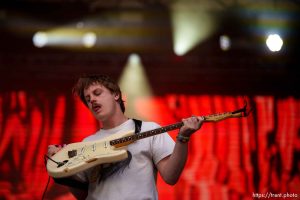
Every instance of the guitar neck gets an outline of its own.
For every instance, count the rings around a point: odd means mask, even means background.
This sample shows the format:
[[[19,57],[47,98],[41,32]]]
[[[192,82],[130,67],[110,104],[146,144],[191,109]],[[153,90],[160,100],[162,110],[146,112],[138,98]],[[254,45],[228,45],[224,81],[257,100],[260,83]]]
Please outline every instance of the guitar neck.
[[[166,132],[178,129],[182,127],[183,126],[183,122],[178,122],[180,123],[177,123],[166,126],[148,131],[142,132],[134,135],[128,136],[110,141],[110,145],[119,147],[124,146],[133,142],[137,140],[149,137],[160,134]]]
[[[160,134],[166,132],[178,129],[180,129],[184,124],[183,122],[179,122],[174,124],[173,124],[155,129],[148,131],[143,132],[133,135],[120,138],[113,140],[110,141],[110,145],[117,147],[120,147],[125,146],[137,140],[141,139]],[[217,122],[225,119],[243,117],[244,110],[241,109],[233,112],[228,112],[217,114],[203,116],[204,120],[204,122]]]

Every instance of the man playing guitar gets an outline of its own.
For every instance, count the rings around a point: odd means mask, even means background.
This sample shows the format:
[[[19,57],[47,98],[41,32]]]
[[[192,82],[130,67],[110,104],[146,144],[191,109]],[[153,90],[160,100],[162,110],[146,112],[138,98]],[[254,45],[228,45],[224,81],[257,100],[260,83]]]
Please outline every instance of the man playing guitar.
[[[87,189],[83,190],[72,188],[69,190],[79,199],[104,199],[108,200],[123,199],[158,199],[158,194],[156,186],[157,171],[166,183],[172,185],[176,184],[182,172],[187,160],[188,152],[188,142],[191,135],[201,127],[205,117],[198,117],[194,116],[183,120],[175,143],[170,136],[166,133],[156,135],[132,142],[127,146],[128,158],[116,164],[101,164],[79,172],[67,178],[87,185]],[[118,85],[110,77],[101,75],[92,75],[90,76],[84,76],[79,79],[73,89],[74,93],[79,96],[81,100],[93,114],[95,118],[101,122],[102,126],[100,130],[84,139],[83,142],[88,142],[100,140],[111,136],[117,133],[136,130],[136,121],[125,116],[125,107],[122,98],[122,94]],[[140,132],[147,131],[161,127],[157,123],[144,121],[140,123]],[[62,147],[51,145],[48,148],[48,155],[52,156],[58,152]]]

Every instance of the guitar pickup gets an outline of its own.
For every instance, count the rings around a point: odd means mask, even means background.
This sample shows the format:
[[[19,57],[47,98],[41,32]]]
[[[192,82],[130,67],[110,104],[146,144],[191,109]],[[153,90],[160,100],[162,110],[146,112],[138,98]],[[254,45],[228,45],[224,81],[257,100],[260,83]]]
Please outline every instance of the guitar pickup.
[[[71,158],[77,156],[77,150],[70,150],[72,151],[68,151],[68,155],[70,159]]]

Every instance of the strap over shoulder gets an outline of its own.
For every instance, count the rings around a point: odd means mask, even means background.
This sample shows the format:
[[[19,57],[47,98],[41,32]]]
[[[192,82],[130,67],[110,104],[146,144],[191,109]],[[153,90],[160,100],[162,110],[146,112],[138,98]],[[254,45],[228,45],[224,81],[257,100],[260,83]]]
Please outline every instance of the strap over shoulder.
[[[141,120],[135,119],[133,117],[132,121],[133,120],[135,124],[135,134],[137,134],[141,132],[142,122]]]

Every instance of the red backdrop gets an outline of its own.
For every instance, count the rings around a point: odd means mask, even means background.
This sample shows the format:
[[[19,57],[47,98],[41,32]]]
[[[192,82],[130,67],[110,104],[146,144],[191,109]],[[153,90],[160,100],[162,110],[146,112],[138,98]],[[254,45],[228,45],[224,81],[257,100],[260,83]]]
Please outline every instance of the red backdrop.
[[[255,110],[249,118],[235,119],[230,119],[216,123],[206,123],[202,129],[192,136],[188,161],[180,180],[175,186],[168,186],[158,178],[159,199],[253,199],[253,194],[269,192],[276,193],[292,193],[300,195],[299,160],[300,140],[300,100],[293,97],[277,98],[272,96],[253,96],[248,98]],[[85,107],[76,99],[70,95],[37,92],[15,91],[15,92],[0,93],[0,199],[41,199],[42,194],[48,178],[44,165],[43,157],[49,144],[60,144],[80,141],[84,138],[98,129],[99,125]],[[193,115],[203,115],[234,110],[243,106],[243,98],[237,96],[197,95],[170,95],[148,98],[139,98],[134,103],[134,109],[139,117],[166,125],[177,122],[186,117]],[[51,180],[45,199],[74,199],[64,187],[55,186]],[[178,131],[171,131],[170,134],[174,139]]]

